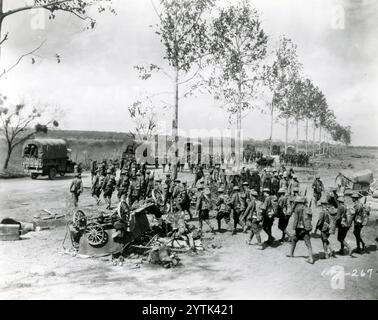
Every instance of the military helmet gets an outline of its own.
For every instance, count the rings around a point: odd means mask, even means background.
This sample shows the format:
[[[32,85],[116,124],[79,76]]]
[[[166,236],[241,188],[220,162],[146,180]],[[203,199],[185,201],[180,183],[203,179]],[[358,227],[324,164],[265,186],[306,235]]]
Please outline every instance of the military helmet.
[[[240,190],[239,186],[235,186],[234,185],[233,190],[236,191]]]
[[[361,195],[360,194],[356,192],[357,193],[353,193],[351,197],[355,199],[356,198],[361,198]]]
[[[340,196],[337,198],[338,203],[339,202],[344,203],[344,197]]]
[[[106,172],[108,173],[111,173],[111,170],[109,169],[108,168]]]
[[[296,202],[294,203],[304,203],[305,202],[305,198],[300,196],[297,196],[294,201]]]
[[[224,188],[218,188],[218,192],[221,193],[225,192],[224,191]]]
[[[321,204],[328,204],[328,201],[326,197],[322,197],[320,201]]]
[[[271,200],[275,202],[279,199],[276,198],[278,197],[274,195],[272,197],[271,195]]]
[[[251,190],[250,194],[253,196],[257,197],[258,195],[257,191],[253,190]]]
[[[159,178],[154,181],[156,182],[162,182],[162,179]]]
[[[278,191],[279,194],[285,194],[286,192],[287,191],[283,188],[280,188]]]
[[[180,183],[182,181],[178,179],[175,179],[174,182],[176,183]]]
[[[204,188],[205,187],[200,185],[196,188],[199,190],[203,190]]]
[[[243,182],[243,186],[249,186],[249,183],[247,182]]]
[[[263,192],[270,192],[270,189],[268,188],[263,188]]]

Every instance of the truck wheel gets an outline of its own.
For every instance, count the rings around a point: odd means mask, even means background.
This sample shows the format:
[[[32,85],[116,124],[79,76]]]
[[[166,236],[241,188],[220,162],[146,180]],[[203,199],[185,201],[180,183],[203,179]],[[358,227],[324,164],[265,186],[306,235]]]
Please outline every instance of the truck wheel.
[[[65,172],[61,172],[59,173],[61,177],[64,177],[65,176]]]
[[[32,180],[37,179],[38,175],[39,174],[33,173],[31,175],[31,179],[34,179]]]
[[[50,180],[51,180],[55,179],[57,172],[58,171],[54,168],[50,168],[49,173],[48,175]]]

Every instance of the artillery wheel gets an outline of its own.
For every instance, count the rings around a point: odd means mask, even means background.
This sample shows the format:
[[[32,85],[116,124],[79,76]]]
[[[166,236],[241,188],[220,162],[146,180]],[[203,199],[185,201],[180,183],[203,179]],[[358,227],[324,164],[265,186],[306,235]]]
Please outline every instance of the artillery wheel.
[[[93,246],[99,246],[103,244],[107,241],[107,235],[104,229],[100,224],[92,222],[88,224],[86,229],[85,231],[88,241],[89,244]]]
[[[73,225],[76,227],[78,227],[80,223],[80,220],[84,218],[85,220],[85,226],[87,223],[87,218],[85,214],[82,210],[77,210],[73,215],[72,222],[73,220]]]

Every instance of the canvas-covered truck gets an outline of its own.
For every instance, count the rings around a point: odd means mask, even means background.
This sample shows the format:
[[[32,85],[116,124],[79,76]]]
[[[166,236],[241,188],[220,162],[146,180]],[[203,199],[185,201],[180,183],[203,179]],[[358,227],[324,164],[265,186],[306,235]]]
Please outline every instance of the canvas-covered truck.
[[[73,173],[74,169],[75,163],[71,161],[71,150],[67,148],[66,140],[60,139],[54,139],[36,138],[38,139],[29,140],[24,144],[23,151],[23,159],[22,164],[24,172],[30,174],[31,178],[35,179],[39,176],[48,176],[50,180],[55,178],[58,173],[61,177],[68,173]]]

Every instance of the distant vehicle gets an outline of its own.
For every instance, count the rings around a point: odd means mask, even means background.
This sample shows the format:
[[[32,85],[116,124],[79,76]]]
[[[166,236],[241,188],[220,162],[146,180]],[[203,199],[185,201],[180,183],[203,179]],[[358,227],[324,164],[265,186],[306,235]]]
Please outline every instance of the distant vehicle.
[[[29,140],[24,144],[23,151],[23,158],[22,165],[25,173],[30,174],[31,178],[35,179],[39,176],[48,176],[51,180],[55,178],[58,173],[62,177],[67,173],[73,173],[75,164],[71,159],[71,150],[67,148],[66,140],[60,139],[46,139],[40,138],[38,139]]]

